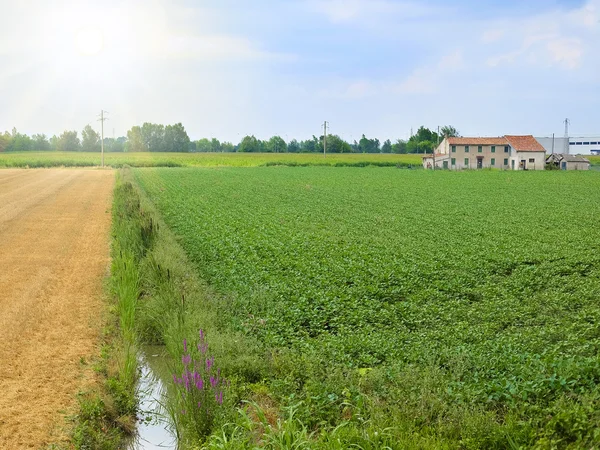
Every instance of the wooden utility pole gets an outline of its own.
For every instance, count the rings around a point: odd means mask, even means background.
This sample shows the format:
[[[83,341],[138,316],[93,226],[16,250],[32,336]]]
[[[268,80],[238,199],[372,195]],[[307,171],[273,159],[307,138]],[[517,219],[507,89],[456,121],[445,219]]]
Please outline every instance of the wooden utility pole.
[[[101,109],[100,117],[99,121],[101,121],[101,167],[104,167],[104,122],[109,119],[104,117],[104,114],[109,112],[102,110]]]
[[[327,142],[327,131],[328,123],[326,120],[323,125],[324,129],[324,157],[326,156]]]

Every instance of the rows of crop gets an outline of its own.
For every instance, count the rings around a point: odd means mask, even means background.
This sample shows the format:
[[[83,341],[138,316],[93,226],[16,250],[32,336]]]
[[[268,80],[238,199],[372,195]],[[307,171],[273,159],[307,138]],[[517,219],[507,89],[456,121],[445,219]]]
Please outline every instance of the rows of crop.
[[[200,276],[234,301],[230,325],[258,336],[267,346],[291,348],[308,355],[317,355],[328,364],[359,368],[384,367],[437,367],[446,375],[447,393],[454,401],[507,406],[534,403],[547,405],[564,393],[575,396],[597,392],[600,370],[597,357],[600,344],[600,237],[598,231],[600,179],[595,173],[517,173],[503,172],[455,173],[407,172],[394,169],[260,168],[211,170],[169,169],[137,170],[136,175],[197,266]]]

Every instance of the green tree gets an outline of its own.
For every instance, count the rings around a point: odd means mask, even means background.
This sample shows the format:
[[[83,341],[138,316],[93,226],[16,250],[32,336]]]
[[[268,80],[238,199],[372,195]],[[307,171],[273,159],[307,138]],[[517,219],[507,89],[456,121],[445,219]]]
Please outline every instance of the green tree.
[[[287,152],[287,145],[285,141],[279,136],[273,136],[268,142],[268,143],[267,147],[269,152],[278,153]]]
[[[293,139],[289,142],[288,147],[288,152],[293,153],[297,153],[301,151],[301,148],[299,142],[295,139]]]
[[[199,152],[210,152],[212,151],[212,147],[211,142],[207,138],[203,138],[201,139],[196,141],[196,151]]]
[[[31,137],[34,142],[34,148],[35,150],[44,151],[50,150],[51,148],[50,142],[48,140],[45,134],[35,134]]]
[[[87,152],[96,152],[100,151],[101,147],[100,138],[100,134],[97,132],[88,124],[84,128],[82,132],[81,150]]]
[[[212,138],[210,144],[212,153],[213,152],[221,152],[221,144],[219,140],[215,138]]]
[[[460,135],[458,131],[454,126],[448,125],[441,128],[441,136],[445,138],[452,137],[460,137]]]
[[[11,142],[11,136],[7,133],[1,134],[0,132],[0,152],[3,152],[8,150],[10,142]]]
[[[407,145],[407,141],[400,139],[398,139],[392,146],[392,152],[398,154],[404,154],[408,153]]]
[[[384,142],[381,148],[381,152],[384,153],[391,153],[392,151],[392,144],[390,140],[389,139],[385,141]]]
[[[65,130],[58,138],[58,150],[63,151],[81,151],[81,144],[78,135],[77,131],[69,131]]]
[[[224,152],[234,152],[235,150],[235,146],[230,142],[226,141],[226,142],[221,143],[221,151]]]
[[[359,147],[359,151],[363,153],[380,153],[380,143],[378,139],[369,139],[363,134],[360,140],[358,145]]]
[[[253,136],[245,136],[242,140],[238,147],[238,152],[259,152],[261,148],[261,145],[259,141],[256,137],[252,135]]]
[[[127,142],[125,146],[125,151],[130,152],[141,152],[146,150],[142,137],[141,131],[141,127],[137,126],[133,126],[127,133]]]

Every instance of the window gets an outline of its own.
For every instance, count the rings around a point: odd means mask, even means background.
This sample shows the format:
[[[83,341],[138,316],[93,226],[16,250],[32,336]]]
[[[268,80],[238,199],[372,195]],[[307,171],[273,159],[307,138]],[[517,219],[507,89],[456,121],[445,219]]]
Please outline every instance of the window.
[[[468,153],[469,153],[469,146],[467,146],[469,145],[465,146],[465,152]]]
[[[478,145],[478,153],[482,153],[483,149],[484,148],[480,145],[479,147]]]
[[[496,147],[495,146],[491,146],[491,152],[494,153],[495,153],[496,149]]]
[[[590,145],[590,142],[583,142],[583,145]]]
[[[454,166],[456,165],[456,158],[451,158],[451,165]]]
[[[451,150],[454,154],[456,151],[456,145],[452,145]]]
[[[509,146],[505,146],[504,148],[504,152],[507,153],[509,153]]]
[[[508,160],[509,162],[508,158],[505,158],[504,161],[504,166],[508,166]]]
[[[591,142],[591,145],[598,145],[598,142]]]
[[[491,158],[491,166],[495,166],[495,158]]]
[[[576,142],[575,146],[576,145],[581,145],[584,143],[580,142]]]
[[[576,143],[574,142],[570,142],[569,145],[576,145]]]
[[[466,167],[470,166],[469,165],[469,158],[465,158],[464,161],[465,168]]]
[[[534,158],[530,158],[529,161],[529,163],[535,163],[535,159]]]

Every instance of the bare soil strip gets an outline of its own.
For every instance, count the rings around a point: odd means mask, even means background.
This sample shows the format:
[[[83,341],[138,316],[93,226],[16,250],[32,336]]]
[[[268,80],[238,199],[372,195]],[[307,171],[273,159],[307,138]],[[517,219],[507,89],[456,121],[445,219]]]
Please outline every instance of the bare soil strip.
[[[0,170],[0,449],[42,448],[52,439],[66,412],[73,412],[76,393],[88,383],[82,361],[96,354],[103,312],[102,285],[109,266],[109,240],[111,217],[111,203],[114,175],[113,171],[60,169],[20,170]]]

